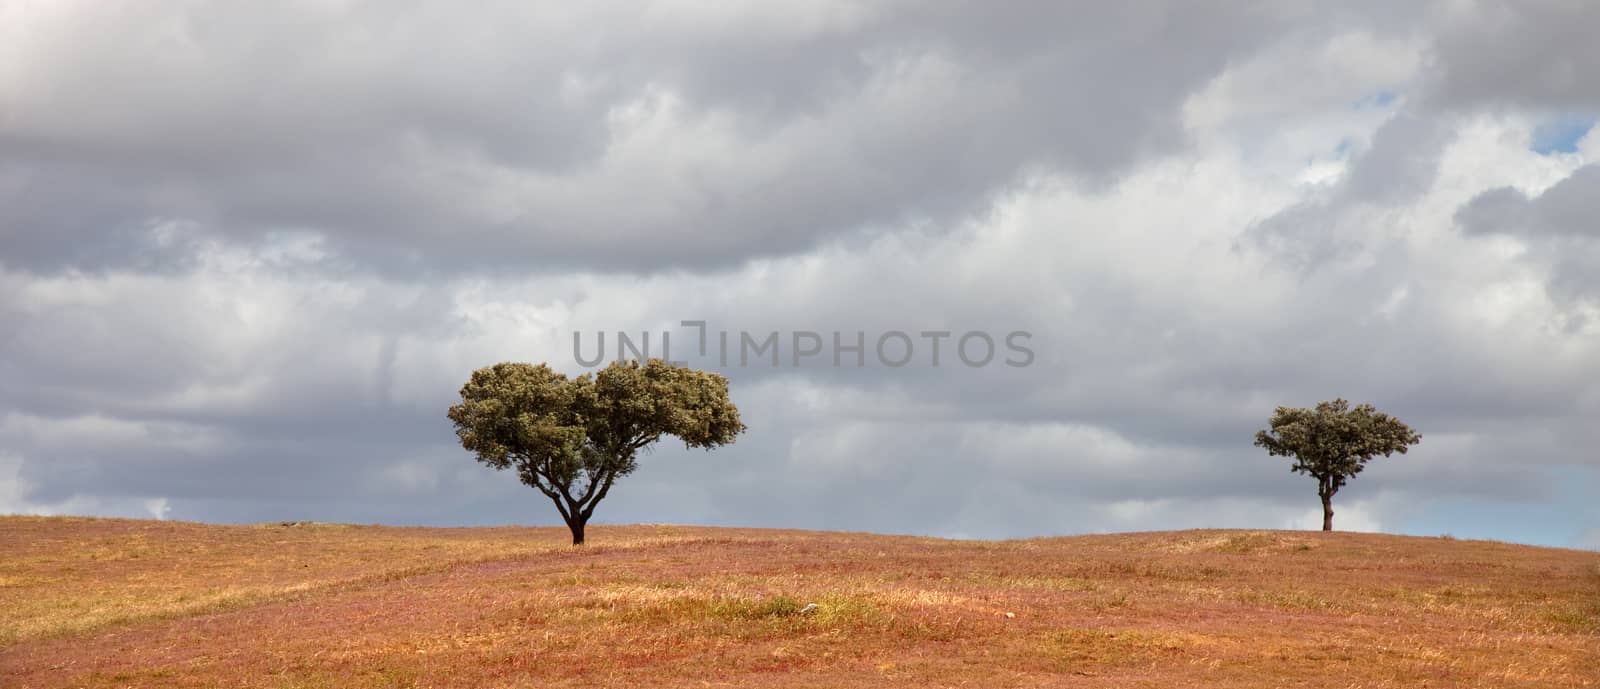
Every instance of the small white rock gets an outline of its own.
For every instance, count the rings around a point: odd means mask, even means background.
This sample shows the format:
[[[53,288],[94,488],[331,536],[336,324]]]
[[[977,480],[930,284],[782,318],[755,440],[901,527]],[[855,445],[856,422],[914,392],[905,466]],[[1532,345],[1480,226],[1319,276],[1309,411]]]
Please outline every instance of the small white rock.
[[[1009,619],[1014,618],[1015,618],[1015,613],[1013,612],[1009,612],[1009,611],[1005,613],[1005,617]]]

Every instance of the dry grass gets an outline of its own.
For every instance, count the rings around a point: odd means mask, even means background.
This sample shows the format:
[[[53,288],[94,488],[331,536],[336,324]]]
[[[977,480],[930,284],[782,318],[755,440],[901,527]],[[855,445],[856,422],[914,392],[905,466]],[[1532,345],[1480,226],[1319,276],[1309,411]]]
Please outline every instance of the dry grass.
[[[1600,687],[1600,554],[1473,541],[1334,533],[1202,531],[1045,539],[994,543],[830,533],[647,526],[591,528],[590,545],[572,549],[559,529],[436,529],[310,525],[221,526],[129,520],[0,518],[0,687],[196,687],[903,686],[1544,687]]]

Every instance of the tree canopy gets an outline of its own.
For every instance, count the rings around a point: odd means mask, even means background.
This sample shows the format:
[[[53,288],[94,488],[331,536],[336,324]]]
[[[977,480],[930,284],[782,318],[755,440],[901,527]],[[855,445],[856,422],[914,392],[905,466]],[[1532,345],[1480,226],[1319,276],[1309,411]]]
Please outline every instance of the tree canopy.
[[[1278,407],[1269,421],[1270,428],[1256,432],[1254,445],[1267,449],[1270,456],[1286,456],[1294,459],[1293,472],[1307,474],[1318,480],[1318,493],[1324,508],[1324,530],[1332,530],[1331,498],[1352,477],[1361,472],[1368,462],[1379,455],[1405,454],[1410,446],[1420,442],[1421,435],[1393,416],[1377,411],[1372,405],[1364,404],[1352,408],[1344,398],[1319,403],[1313,408]]]
[[[462,401],[447,411],[462,445],[481,462],[499,470],[514,469],[523,483],[539,490],[557,506],[577,545],[584,541],[584,526],[618,479],[636,470],[637,454],[665,436],[677,437],[689,448],[711,448],[729,444],[745,429],[723,376],[651,359],[647,362],[619,361],[595,373],[570,378],[543,364],[505,362],[476,370],[460,392]]]

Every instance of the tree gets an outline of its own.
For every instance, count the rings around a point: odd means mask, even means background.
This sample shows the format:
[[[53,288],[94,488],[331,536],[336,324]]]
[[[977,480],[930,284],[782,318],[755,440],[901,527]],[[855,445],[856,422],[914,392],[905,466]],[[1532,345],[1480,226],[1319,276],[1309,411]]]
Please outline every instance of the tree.
[[[637,454],[664,436],[675,436],[692,448],[713,448],[731,443],[745,428],[730,398],[725,377],[652,359],[645,363],[620,360],[593,374],[569,378],[543,364],[502,363],[476,370],[460,392],[462,401],[447,411],[463,447],[476,455],[477,460],[498,470],[515,469],[522,482],[539,490],[554,503],[571,532],[574,545],[583,544],[585,525],[618,478],[635,471]]]
[[[1318,480],[1318,492],[1323,508],[1323,531],[1332,531],[1332,498],[1345,483],[1363,469],[1367,462],[1379,455],[1405,454],[1410,446],[1420,442],[1421,435],[1394,417],[1377,411],[1373,406],[1364,403],[1352,409],[1345,399],[1318,403],[1314,409],[1278,407],[1269,421],[1270,429],[1256,432],[1254,445],[1267,449],[1271,456],[1294,457],[1293,472],[1308,474]]]

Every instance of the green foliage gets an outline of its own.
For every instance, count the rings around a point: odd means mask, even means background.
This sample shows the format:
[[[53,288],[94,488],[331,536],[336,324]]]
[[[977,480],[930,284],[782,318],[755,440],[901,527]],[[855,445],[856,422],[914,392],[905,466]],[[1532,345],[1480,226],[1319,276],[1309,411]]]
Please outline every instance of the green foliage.
[[[460,393],[462,401],[447,411],[462,445],[481,462],[497,469],[515,469],[522,481],[540,491],[554,502],[574,534],[574,543],[582,543],[582,528],[617,478],[635,471],[637,453],[665,436],[679,437],[687,447],[709,448],[730,444],[745,428],[729,396],[727,380],[723,376],[668,364],[658,358],[642,364],[635,361],[615,362],[598,372],[570,378],[542,364],[504,362],[475,371]]]
[[[752,599],[733,597],[719,598],[711,602],[709,611],[712,617],[745,620],[796,616],[805,605],[795,598],[783,595],[762,599]]]
[[[1410,446],[1420,442],[1421,435],[1394,417],[1377,411],[1372,405],[1364,404],[1352,408],[1345,399],[1320,402],[1313,409],[1277,407],[1269,422],[1270,428],[1256,432],[1254,444],[1267,450],[1270,455],[1293,457],[1292,472],[1309,474],[1319,481],[1318,495],[1323,498],[1325,511],[1325,528],[1331,528],[1331,511],[1328,500],[1352,477],[1360,472],[1370,460],[1380,455],[1405,454]]]
[[[1363,469],[1367,462],[1379,455],[1405,454],[1409,446],[1420,442],[1420,434],[1390,415],[1379,412],[1371,405],[1363,404],[1352,409],[1346,400],[1337,399],[1320,403],[1314,409],[1277,407],[1270,421],[1270,430],[1257,431],[1255,445],[1267,449],[1270,455],[1294,457],[1293,471],[1319,478],[1328,477],[1335,481],[1335,489]]]

